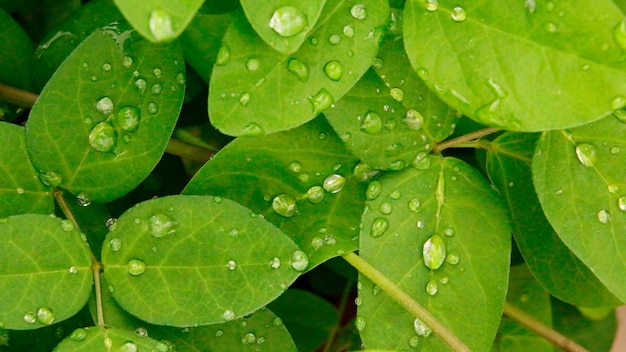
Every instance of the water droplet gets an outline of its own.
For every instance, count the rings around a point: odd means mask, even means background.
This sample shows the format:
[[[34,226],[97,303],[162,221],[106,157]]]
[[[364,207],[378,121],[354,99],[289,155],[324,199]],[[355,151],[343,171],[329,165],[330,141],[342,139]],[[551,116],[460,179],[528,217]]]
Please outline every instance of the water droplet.
[[[161,93],[162,89],[162,85],[158,83],[152,85],[151,90],[152,94],[157,95],[159,95]]]
[[[223,312],[222,317],[225,321],[232,321],[236,316],[235,312],[229,309],[228,309]]]
[[[288,167],[289,170],[296,173],[301,172],[302,168],[302,167],[301,163],[297,161],[294,161],[290,163]]]
[[[47,307],[42,307],[38,309],[37,314],[37,319],[40,323],[44,325],[48,325],[52,324],[55,318],[53,313],[51,309]]]
[[[597,152],[596,148],[592,145],[587,143],[580,143],[576,148],[576,153],[577,157],[581,164],[587,167],[593,167],[597,159]]]
[[[302,82],[307,82],[309,77],[309,68],[306,64],[299,60],[294,58],[292,58],[288,60],[287,66],[287,70],[292,73],[296,75],[298,79]]]
[[[420,319],[416,318],[414,321],[414,329],[415,333],[419,336],[425,337],[429,336],[432,332],[432,331],[427,325],[423,323]]]
[[[220,48],[217,55],[216,60],[216,65],[220,66],[225,65],[229,62],[231,57],[230,48],[225,44],[223,44]]]
[[[417,111],[413,109],[409,109],[406,114],[406,116],[403,120],[407,125],[410,129],[417,130],[418,130],[422,127],[424,122],[424,118],[422,114]]]
[[[613,110],[617,110],[625,107],[626,105],[626,97],[622,96],[617,96],[613,98],[611,102],[611,106]]]
[[[163,237],[166,235],[174,233],[177,223],[168,216],[164,214],[156,214],[151,216],[148,222],[149,231],[151,235],[158,238]]]
[[[106,115],[107,114],[111,113],[111,112],[114,108],[114,104],[111,98],[109,97],[102,97],[96,104],[96,109],[100,112]]]
[[[360,316],[357,316],[355,320],[355,326],[358,331],[362,331],[366,326],[366,322],[364,318]]]
[[[98,124],[93,128],[88,137],[89,143],[93,149],[102,152],[108,152],[112,150],[115,146],[116,142],[116,133],[114,127],[107,121],[103,121]]]
[[[132,57],[128,56],[124,56],[122,59],[122,65],[127,68],[128,68],[133,64],[133,60]]]
[[[135,81],[135,87],[142,93],[144,92],[147,87],[147,82],[143,79],[140,78]]]
[[[114,238],[110,240],[109,245],[111,251],[116,252],[120,250],[122,245],[122,240],[119,238]]]
[[[366,191],[366,198],[369,200],[373,200],[377,198],[380,194],[382,190],[382,187],[379,181],[373,181],[369,183],[369,184]]]
[[[367,12],[365,6],[361,4],[357,4],[352,7],[350,11],[353,18],[360,20],[364,20],[367,16]]]
[[[409,346],[413,347],[417,347],[419,343],[419,338],[416,336],[411,336],[408,341]]]
[[[623,123],[626,123],[626,110],[616,110],[614,111],[613,112],[613,116],[619,121]]]
[[[454,234],[454,230],[451,228],[447,228],[444,230],[444,234],[449,237],[452,237]]]
[[[328,41],[331,45],[336,45],[340,43],[341,43],[342,39],[339,35],[335,34],[333,34],[329,36]]]
[[[72,266],[69,268],[69,272],[72,274],[76,274],[78,270],[76,266]]]
[[[233,260],[229,260],[226,265],[227,269],[231,271],[235,270],[237,265],[235,261]]]
[[[186,82],[186,78],[184,73],[181,72],[176,75],[176,80],[180,85],[184,85]]]
[[[291,6],[286,6],[275,10],[269,21],[269,27],[273,29],[277,34],[283,37],[290,37],[300,33],[307,27],[307,21],[305,15],[299,10]]]
[[[393,99],[400,102],[401,101],[403,100],[404,96],[404,92],[399,88],[393,88],[390,90],[390,94]]]
[[[340,175],[336,174],[332,174],[327,177],[326,178],[323,183],[323,187],[327,192],[335,194],[341,191],[345,185],[346,181],[344,177]]]
[[[68,232],[73,230],[74,228],[74,226],[70,220],[65,219],[60,222],[62,230]]]
[[[321,88],[318,93],[308,99],[312,105],[314,114],[317,115],[328,108],[334,103],[334,99],[330,93],[324,88]]]
[[[270,267],[274,269],[276,269],[280,268],[281,264],[281,262],[279,258],[275,257],[270,261]]]
[[[112,67],[111,66],[109,63],[104,63],[101,67],[103,71],[108,72],[110,71]]]
[[[256,343],[257,337],[256,339],[256,335],[250,332],[247,333],[242,336],[242,343],[246,345],[248,345]]]
[[[371,236],[374,237],[379,237],[383,235],[387,230],[389,226],[389,222],[386,218],[380,217],[375,219],[374,218],[371,229]]]
[[[369,165],[362,162],[358,163],[353,170],[353,174],[357,181],[362,182],[364,182],[370,179],[379,173],[379,171],[374,169],[370,166]]]
[[[416,198],[414,198],[410,200],[408,204],[409,209],[414,212],[418,212],[420,210],[421,204],[420,200]]]
[[[258,124],[253,122],[244,127],[245,128],[240,131],[240,135],[245,136],[257,136],[264,135],[265,133],[264,129]]]
[[[139,124],[140,116],[140,109],[133,107],[123,107],[118,113],[116,117],[116,122],[123,130],[128,131],[134,131]]]
[[[451,17],[452,19],[457,22],[461,22],[465,21],[467,17],[466,12],[462,7],[456,7],[452,10]]]
[[[448,255],[446,259],[447,262],[452,265],[456,265],[459,263],[460,259],[458,255],[456,254],[452,254],[452,253]]]
[[[172,40],[176,38],[176,34],[173,28],[172,19],[169,13],[161,9],[156,9],[151,12],[149,23],[149,27],[152,34],[156,40],[160,42]]]
[[[318,186],[311,186],[307,191],[307,195],[306,193],[307,198],[311,203],[316,204],[321,202],[324,198],[324,191],[322,187]]]
[[[246,68],[250,71],[255,71],[259,69],[260,67],[260,60],[253,58],[251,58],[246,61]]]
[[[438,10],[438,5],[439,7],[438,0],[426,0],[424,4],[424,8],[427,10],[432,12]]]
[[[70,334],[69,338],[74,341],[83,341],[86,337],[87,333],[86,329],[82,328],[79,328],[75,330]]]
[[[438,291],[438,285],[436,281],[432,280],[428,282],[426,287],[426,291],[429,295],[434,296]]]
[[[242,106],[247,106],[250,100],[250,94],[246,92],[240,95],[239,101]]]
[[[626,211],[626,196],[623,196],[618,199],[618,206],[620,210],[625,211]]]
[[[391,213],[393,209],[392,205],[386,202],[384,202],[380,205],[379,209],[381,213],[387,215],[391,214]]]
[[[299,181],[303,183],[305,183],[309,181],[310,175],[307,173],[300,173],[298,176]]]
[[[284,194],[280,194],[273,198],[272,203],[272,207],[276,213],[282,216],[287,218],[292,217],[297,213],[298,209],[295,198],[289,195],[282,193]]]
[[[122,352],[136,352],[138,351],[138,347],[137,346],[134,342],[130,341],[126,341],[125,343],[121,345],[119,351]]]
[[[550,33],[557,33],[559,30],[557,25],[553,22],[547,22],[545,26],[546,30]]]
[[[613,32],[613,37],[615,41],[621,49],[626,50],[626,21],[622,20],[618,25],[614,27]]]
[[[416,155],[416,156],[412,164],[413,167],[419,170],[425,170],[429,168],[430,166],[430,158],[426,152],[421,152]]]
[[[23,319],[26,323],[33,324],[37,321],[37,318],[34,312],[28,312],[24,315]]]
[[[350,25],[345,25],[343,29],[343,33],[346,37],[351,38],[354,36],[355,32],[354,28]]]
[[[383,125],[381,117],[377,113],[372,111],[368,111],[364,116],[362,120],[359,128],[367,133],[373,134],[377,133],[381,131]]]
[[[446,247],[441,237],[437,235],[433,235],[424,243],[423,248],[423,259],[426,266],[432,270],[436,270],[441,267],[446,257]]]
[[[324,67],[324,71],[328,78],[334,81],[338,81],[342,76],[343,70],[343,66],[337,61],[332,60],[334,61],[329,61]]]
[[[136,259],[130,259],[127,265],[127,269],[129,274],[134,276],[138,276],[144,273],[146,269],[146,266],[144,262],[140,260]]]
[[[91,201],[85,193],[81,192],[76,196],[77,203],[81,206],[86,207],[90,205],[91,203]]]
[[[600,223],[605,224],[611,221],[611,217],[610,213],[606,210],[605,209],[601,209],[597,214],[597,218]]]
[[[306,253],[300,250],[296,250],[292,253],[291,260],[291,265],[293,269],[299,272],[303,271],[307,268],[309,261],[307,256]]]
[[[39,174],[39,178],[42,183],[47,186],[54,187],[59,186],[62,182],[62,176],[58,173],[54,171],[50,171],[46,172],[42,172]]]
[[[90,126],[93,122],[93,120],[89,117],[85,117],[83,120],[84,124],[88,126]]]

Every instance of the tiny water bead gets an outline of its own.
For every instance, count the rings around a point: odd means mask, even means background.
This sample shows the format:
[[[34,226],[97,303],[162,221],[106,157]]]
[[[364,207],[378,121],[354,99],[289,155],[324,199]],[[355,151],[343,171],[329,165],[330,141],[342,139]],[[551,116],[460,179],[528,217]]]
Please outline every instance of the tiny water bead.
[[[33,312],[27,312],[23,317],[23,319],[26,323],[33,324],[37,321],[37,318],[35,313]]]
[[[460,259],[458,255],[452,253],[448,255],[446,259],[447,262],[452,265],[456,265],[459,263]]]
[[[403,100],[404,96],[404,92],[399,88],[393,88],[390,90],[390,94],[393,99],[400,102],[401,101]]]
[[[138,259],[132,259],[128,261],[127,267],[128,273],[133,276],[138,276],[144,273],[146,269],[146,266],[144,262]]]
[[[446,257],[446,247],[444,242],[442,238],[438,235],[433,235],[424,243],[422,253],[423,251],[423,259],[426,266],[432,270],[436,270],[441,267]]]
[[[55,317],[51,309],[46,307],[42,307],[38,309],[37,314],[37,319],[41,324],[45,325],[49,325],[53,323],[55,319]]]
[[[374,219],[371,229],[371,236],[374,237],[379,237],[383,235],[387,230],[389,226],[389,222],[386,218],[382,217],[377,217],[379,218]]]
[[[101,67],[103,71],[107,72],[111,71],[112,66],[108,63],[104,63]]]
[[[151,91],[153,95],[159,95],[162,91],[162,85],[158,83],[154,84],[153,84],[151,88]]]
[[[353,170],[353,174],[357,181],[362,182],[368,181],[370,179],[375,176],[380,172],[369,165],[365,163],[361,162],[355,166]]]
[[[309,263],[308,257],[304,251],[300,250],[296,250],[292,253],[291,260],[291,267],[295,270],[299,272],[300,272],[304,271],[307,267]]]
[[[345,27],[344,25],[343,32],[344,36],[349,37],[347,38],[351,38],[354,36],[355,32],[354,28],[350,25],[346,25]]]
[[[361,121],[360,128],[363,131],[370,134],[374,134],[380,132],[383,126],[383,123],[381,118],[377,113],[372,111],[368,111],[363,117]]]
[[[430,159],[427,152],[421,152],[416,155],[416,156],[413,162],[412,161],[412,166],[416,169],[421,170],[425,170],[429,168],[430,166]]]
[[[433,296],[437,294],[438,290],[438,285],[436,281],[432,280],[428,282],[426,286],[426,291],[429,295]]]
[[[40,172],[39,174],[39,178],[42,183],[47,186],[54,187],[55,187],[61,184],[63,180],[62,176],[58,173],[54,171],[48,171],[46,172]]]
[[[414,198],[410,200],[408,204],[409,209],[414,212],[418,212],[420,210],[421,204],[420,200],[418,198]]]
[[[334,81],[338,81],[342,76],[343,72],[343,67],[341,63],[337,61],[333,60],[334,61],[329,61],[324,67],[324,71],[327,77],[332,80]]]
[[[91,147],[95,150],[101,152],[108,152],[112,150],[115,146],[116,142],[116,132],[113,126],[107,121],[104,121],[97,124],[92,130],[89,135],[88,140]]]
[[[587,143],[580,143],[575,149],[577,157],[581,164],[588,168],[593,167],[597,159],[597,152],[596,148],[592,145]]]
[[[123,107],[116,115],[116,120],[117,125],[121,128],[126,131],[132,131],[136,130],[139,124],[140,118],[140,110],[135,107]]]
[[[426,0],[424,3],[424,8],[429,11],[434,12],[432,11],[437,11],[439,6],[438,1],[439,0]]]
[[[366,326],[366,322],[364,318],[360,316],[358,316],[355,320],[355,326],[358,331],[360,331],[364,330]]]
[[[281,264],[281,262],[279,258],[275,257],[270,261],[270,266],[272,269],[276,269],[280,268]]]
[[[382,214],[388,215],[392,213],[393,209],[392,205],[386,202],[384,202],[380,205],[379,209]]]
[[[286,6],[275,10],[269,21],[269,27],[273,29],[277,34],[283,37],[290,37],[301,33],[306,27],[308,23],[304,14],[296,8],[291,6]]]
[[[261,64],[260,60],[253,58],[251,58],[247,60],[245,65],[247,70],[251,71],[255,71],[259,69]]]
[[[85,193],[81,192],[76,196],[76,200],[79,205],[83,207],[86,207],[90,205],[91,204],[91,200],[90,199]]]
[[[278,195],[273,198],[272,203],[272,207],[275,212],[280,215],[288,218],[292,217],[297,214],[298,209],[295,198],[287,194],[282,193]]]
[[[351,9],[350,12],[353,18],[360,20],[364,20],[367,16],[367,11],[364,5],[360,4],[356,4],[358,5],[354,5]]]
[[[138,351],[138,347],[137,346],[134,342],[130,341],[127,341],[121,345],[119,351],[122,352],[136,352]]]
[[[417,130],[421,129],[424,123],[424,118],[422,114],[417,111],[413,109],[409,109],[406,114],[404,119],[403,120],[410,129]]]
[[[452,19],[457,22],[461,22],[465,21],[467,17],[466,12],[462,7],[456,7],[452,10],[451,17]]]
[[[172,18],[169,13],[161,9],[156,9],[151,12],[149,20],[149,27],[150,31],[157,41],[161,42],[171,40],[176,38],[176,34],[173,28]]]
[[[600,223],[605,224],[606,224],[611,221],[611,215],[607,210],[603,209],[601,209],[601,210],[597,212],[597,219]]]
[[[250,345],[256,343],[257,339],[256,335],[253,333],[249,332],[245,334],[244,334],[242,338],[242,343],[246,345]]]
[[[414,321],[414,329],[415,333],[419,336],[425,337],[429,336],[432,332],[432,331],[427,325],[423,323],[420,319],[416,318]]]
[[[254,122],[252,122],[246,126],[240,131],[240,135],[244,136],[258,136],[263,135],[265,134],[265,130],[258,124]]]
[[[79,328],[75,330],[70,334],[69,339],[70,339],[74,341],[82,341],[86,338],[87,334],[87,330],[83,328]]]
[[[288,167],[289,170],[295,173],[301,172],[302,170],[302,165],[301,163],[297,161],[294,161],[290,163]]]
[[[344,177],[340,175],[336,174],[332,174],[325,178],[325,179],[323,183],[323,187],[325,191],[335,194],[341,191],[345,185],[346,181]]]
[[[618,206],[620,210],[625,211],[626,211],[626,196],[623,196],[618,199]]]
[[[309,98],[309,100],[313,108],[314,115],[317,115],[328,108],[334,103],[334,99],[330,93],[325,88],[321,88],[318,93],[313,96]]]
[[[220,48],[217,54],[216,59],[216,65],[220,66],[225,65],[230,61],[231,55],[230,48],[225,44],[220,47]]]
[[[287,70],[292,73],[302,82],[307,82],[309,77],[309,69],[308,65],[297,59],[293,58],[288,60],[287,66]]]
[[[380,194],[382,190],[382,186],[380,182],[378,181],[374,181],[370,182],[366,190],[366,198],[369,200],[373,200],[377,198]]]
[[[128,56],[124,56],[122,60],[122,65],[127,68],[128,68],[133,64],[133,60],[132,57]]]
[[[158,111],[158,107],[156,103],[152,102],[151,101],[148,105],[148,111],[152,114],[156,114]]]
[[[320,186],[313,186],[307,190],[307,194],[306,194],[308,201],[314,204],[320,203],[324,198],[324,189]]]
[[[169,234],[176,232],[175,226],[179,225],[168,216],[164,214],[156,214],[151,216],[148,222],[148,228],[151,235],[158,238],[163,237]]]
[[[239,101],[242,106],[246,106],[249,104],[250,100],[250,94],[246,92],[240,95]]]
[[[340,42],[341,44],[342,39],[339,35],[335,34],[333,34],[329,36],[328,40],[329,44],[334,45],[338,45]]]
[[[135,87],[142,93],[144,92],[147,87],[147,82],[143,79],[140,78],[135,81]]]
[[[74,228],[74,227],[73,223],[69,220],[66,219],[61,221],[61,227],[63,231],[68,232],[73,230]]]
[[[236,269],[237,263],[233,260],[229,260],[226,265],[226,266],[228,269],[228,270],[232,271]]]
[[[222,317],[225,321],[232,321],[236,316],[235,312],[229,309],[227,309],[223,312]]]
[[[111,98],[106,96],[102,98],[96,103],[96,109],[100,112],[106,115],[107,114],[111,113],[114,108],[114,104]]]

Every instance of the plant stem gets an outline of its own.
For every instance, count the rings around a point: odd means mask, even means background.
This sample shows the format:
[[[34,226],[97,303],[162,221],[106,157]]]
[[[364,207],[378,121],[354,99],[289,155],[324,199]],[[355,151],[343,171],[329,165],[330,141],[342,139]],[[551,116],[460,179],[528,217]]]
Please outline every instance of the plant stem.
[[[38,97],[38,95],[33,93],[10,86],[0,83],[0,101],[4,101],[26,108],[31,108],[34,104]]]
[[[338,320],[337,324],[333,326],[329,334],[324,347],[323,352],[329,352],[332,347],[338,333],[344,312],[347,305],[348,298],[353,286],[353,279],[348,279],[345,286],[338,308]]]
[[[433,149],[433,153],[439,153],[444,150],[451,147],[460,145],[470,141],[472,141],[496,132],[501,130],[497,128],[490,127],[479,130],[448,140],[442,142],[437,144]]]
[[[504,314],[545,339],[557,347],[565,351],[574,352],[587,352],[589,351],[572,340],[563,335],[531,316],[527,313],[511,304],[509,302],[505,302],[504,309]]]
[[[459,352],[471,352],[469,348],[444,326],[429,312],[382,273],[368,263],[359,256],[352,252],[342,256],[345,260],[382,289],[392,298],[425,324],[442,340],[453,350]]]

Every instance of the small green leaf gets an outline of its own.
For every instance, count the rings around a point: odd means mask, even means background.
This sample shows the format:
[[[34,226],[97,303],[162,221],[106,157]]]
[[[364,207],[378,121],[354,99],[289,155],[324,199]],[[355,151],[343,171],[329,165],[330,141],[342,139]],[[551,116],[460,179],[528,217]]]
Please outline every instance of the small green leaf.
[[[406,2],[404,24],[404,41],[411,63],[430,88],[437,92],[443,100],[464,114],[484,124],[519,131],[541,131],[574,127],[597,120],[626,105],[626,69],[623,58],[626,48],[626,21],[622,12],[612,0],[600,0],[544,2],[510,0],[494,2],[410,0]]]
[[[123,30],[121,25],[111,25],[91,35],[67,58],[44,89],[32,110],[27,125],[27,143],[31,159],[38,170],[57,173],[62,180],[59,186],[75,194],[82,193],[92,200],[99,202],[110,201],[127,193],[138,185],[152,170],[162,155],[179,113],[184,93],[184,61],[177,45],[154,45],[142,39],[131,30]]]
[[[532,184],[531,161],[539,134],[505,133],[490,143],[487,155],[487,168],[489,176],[500,192],[510,211],[516,242],[530,270],[541,284],[554,296],[569,303],[588,307],[601,307],[618,306],[620,302],[604,286],[590,270],[563,244],[546,219]]]
[[[124,16],[141,35],[152,42],[168,42],[177,38],[184,30],[202,5],[203,0],[181,0],[177,1],[157,0],[141,1],[139,2],[131,0],[114,0],[117,6]]]
[[[380,26],[388,19],[388,2],[380,0],[366,0],[356,5],[347,1],[328,0],[318,22],[307,40],[298,51],[290,55],[279,53],[260,39],[241,13],[237,16],[227,33],[219,53],[210,84],[209,107],[211,121],[223,133],[231,135],[257,135],[281,131],[298,126],[312,119],[342,97],[368,69],[377,51],[381,32]],[[351,16],[351,8],[358,5],[363,7],[368,15],[362,19]]]
[[[184,189],[183,194],[212,194],[232,199],[259,213],[289,236],[309,255],[310,269],[330,258],[358,249],[358,227],[360,215],[363,211],[364,187],[353,175],[357,161],[345,148],[342,142],[323,119],[319,118],[299,128],[261,137],[241,137],[230,143],[200,170]]]
[[[22,127],[0,121],[0,140],[7,146],[12,148],[0,148],[0,218],[12,215],[31,213],[51,214],[54,210],[54,203],[50,192],[52,184],[42,175],[36,172],[29,159],[26,149],[25,131]],[[39,177],[50,184],[45,185],[40,181]]]
[[[274,299],[297,278],[306,262],[306,258],[293,242],[275,227],[233,201],[219,197],[195,196],[170,196],[140,203],[123,214],[117,221],[117,226],[106,238],[102,256],[106,276],[114,296],[122,308],[145,321],[157,324],[185,327],[229,321],[252,312]]]
[[[533,160],[532,171],[534,184],[539,200],[548,220],[561,239],[580,260],[587,265],[603,284],[621,301],[626,301],[626,282],[622,279],[626,269],[626,262],[620,259],[626,254],[626,239],[623,235],[623,230],[626,226],[626,183],[624,178],[626,143],[626,124],[615,117],[609,117],[594,123],[569,130],[546,132],[540,138]]]
[[[268,44],[278,51],[284,54],[289,54],[295,52],[306,39],[310,31],[314,29],[327,0],[316,0],[303,2],[292,0],[272,0],[260,2],[253,0],[244,0],[240,3],[251,25],[259,36]]]
[[[615,311],[611,311],[606,317],[600,320],[591,320],[582,315],[577,307],[569,305],[553,298],[552,302],[553,316],[553,325],[555,330],[572,339],[588,349],[590,351],[610,351],[613,343],[618,333],[618,326]]]
[[[53,352],[90,352],[113,351],[125,352],[146,351],[169,351],[169,345],[164,342],[158,341],[148,337],[142,337],[130,331],[109,328],[93,327],[87,328],[79,328],[75,330],[56,347]]]
[[[78,312],[87,301],[92,285],[91,255],[79,232],[68,220],[63,220],[40,214],[27,214],[5,218],[0,221],[0,287],[6,288],[0,292],[0,321],[5,328],[21,330],[34,329],[67,319]]]
[[[487,350],[495,337],[505,298],[509,270],[510,230],[508,216],[497,194],[477,171],[458,159],[428,156],[429,166],[418,170],[410,168],[398,173],[388,174],[370,184],[369,197],[362,220],[363,228],[360,238],[360,255],[427,309],[473,351]],[[360,304],[355,324],[367,348],[430,351],[448,350],[443,342],[430,333],[429,329],[384,293],[368,279],[361,277]],[[438,263],[437,256],[445,256],[443,263],[428,267],[426,263]],[[379,228],[378,223],[385,223],[384,229]],[[378,192],[371,192],[374,186],[379,188]]]

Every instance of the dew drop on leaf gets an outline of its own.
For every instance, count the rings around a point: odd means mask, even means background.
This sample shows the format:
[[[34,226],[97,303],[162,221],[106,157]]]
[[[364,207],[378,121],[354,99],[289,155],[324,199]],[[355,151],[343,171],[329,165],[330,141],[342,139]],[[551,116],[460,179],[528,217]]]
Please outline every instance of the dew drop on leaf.
[[[69,220],[66,219],[61,221],[61,226],[62,230],[68,232],[73,230],[74,228],[74,226],[70,220]]]
[[[301,172],[302,170],[302,165],[301,163],[297,161],[294,161],[289,164],[288,169],[293,172]]]
[[[303,271],[307,268],[309,261],[307,256],[306,253],[300,250],[296,250],[292,253],[291,260],[291,265],[293,269],[299,272]]]
[[[232,321],[236,316],[235,312],[229,309],[227,309],[223,312],[222,317],[225,321]]]
[[[611,219],[611,215],[610,214],[607,210],[603,209],[602,209],[596,214],[599,222],[603,224],[607,224]]]
[[[393,99],[400,102],[401,101],[403,100],[404,96],[404,92],[399,88],[393,88],[390,90],[390,94]]]
[[[430,158],[426,152],[421,152],[416,155],[416,156],[412,164],[413,167],[419,170],[425,170],[429,168],[430,166]]]
[[[318,93],[311,97],[309,99],[313,108],[314,115],[317,115],[328,108],[334,103],[334,99],[330,93],[324,88],[321,88]]]
[[[105,224],[109,231],[113,231],[118,228],[117,227],[118,224],[117,219],[112,217],[106,220]]]
[[[216,65],[220,66],[225,65],[230,61],[231,55],[230,48],[225,44],[220,47],[220,48],[216,57]]]
[[[460,259],[458,255],[456,254],[449,254],[446,259],[447,262],[452,265],[456,265],[459,263]]]
[[[258,124],[253,122],[249,124],[241,131],[240,130],[240,135],[245,136],[257,136],[264,135],[265,133],[264,129]]]
[[[354,28],[350,25],[345,25],[343,29],[343,33],[346,37],[351,38],[353,37],[355,33]]]
[[[417,111],[413,109],[409,109],[406,114],[404,119],[403,120],[407,125],[410,129],[417,130],[418,130],[423,127],[424,122],[424,118],[422,114]]]
[[[152,114],[156,114],[158,111],[158,107],[156,103],[152,102],[151,101],[148,105],[148,111]]]
[[[228,269],[228,270],[232,271],[236,269],[237,263],[233,260],[229,260],[226,265],[226,266]]]
[[[51,309],[47,307],[42,307],[38,309],[37,314],[37,319],[41,324],[45,325],[49,325],[53,323],[55,318],[53,313]]]
[[[324,198],[324,191],[322,187],[318,186],[312,186],[307,190],[307,194],[306,194],[308,201],[314,204],[320,203]]]
[[[613,98],[611,102],[611,106],[613,110],[617,110],[625,107],[626,105],[626,97],[622,96],[617,96]]]
[[[626,21],[622,20],[619,24],[614,27],[613,32],[613,36],[615,41],[621,49],[626,50]]]
[[[366,198],[369,200],[373,200],[377,198],[380,194],[382,190],[381,182],[377,181],[373,181],[368,184],[368,186],[366,190]]]
[[[147,82],[143,79],[140,78],[135,81],[135,87],[142,93],[144,92],[147,87]]]
[[[379,218],[374,219],[371,229],[371,236],[374,237],[379,237],[383,235],[387,230],[389,226],[389,222],[386,218],[382,217],[377,217]]]
[[[343,67],[341,63],[337,61],[333,60],[326,63],[324,67],[324,71],[327,77],[332,80],[334,81],[338,81],[342,76],[343,72]]]
[[[366,322],[364,318],[360,316],[357,316],[355,320],[355,326],[358,331],[360,331],[364,330],[366,326]]]
[[[303,13],[295,7],[290,6],[286,6],[275,10],[269,21],[269,27],[273,29],[277,34],[283,37],[290,37],[300,33],[307,27],[307,20]]]
[[[581,164],[587,167],[593,167],[597,159],[597,152],[596,148],[592,145],[587,143],[580,143],[575,149],[577,157]]]
[[[108,121],[104,121],[97,124],[91,131],[88,138],[89,143],[92,148],[97,151],[102,152],[109,152],[115,147],[117,136],[114,128]]]
[[[176,38],[176,34],[173,28],[172,18],[169,13],[161,9],[156,9],[151,12],[149,23],[149,27],[152,34],[159,42],[172,40]]]
[[[46,172],[40,172],[39,177],[40,181],[46,186],[55,187],[61,184],[62,182],[62,176],[58,173],[54,171],[48,171]]]
[[[177,223],[168,216],[164,214],[156,214],[151,216],[148,222],[148,228],[151,235],[158,238],[163,237],[166,235],[174,233]]]
[[[451,228],[447,228],[444,230],[444,234],[449,237],[452,237],[454,234],[454,230]]]
[[[281,264],[281,262],[279,258],[275,257],[270,261],[270,266],[272,269],[276,269],[280,268]]]
[[[133,64],[133,60],[132,57],[128,56],[124,56],[122,60],[122,65],[127,68],[128,68]]]
[[[261,64],[259,59],[251,58],[247,60],[245,65],[247,70],[251,71],[255,71],[259,69]]]
[[[122,107],[117,114],[116,118],[116,122],[123,130],[128,131],[132,131],[136,130],[139,124],[140,118],[140,110],[135,107]]]
[[[308,65],[297,59],[293,58],[292,58],[288,60],[287,66],[287,70],[292,73],[296,75],[298,79],[302,82],[307,82],[309,77],[309,69]]]
[[[416,198],[414,198],[410,200],[408,204],[409,209],[414,212],[418,212],[420,210],[421,204],[420,200]]]
[[[342,39],[339,35],[335,34],[333,34],[329,36],[328,40],[329,44],[334,45],[338,45],[340,42],[341,44]]]
[[[393,209],[392,205],[386,202],[384,202],[380,205],[379,209],[382,214],[388,215],[392,213]]]
[[[367,16],[367,12],[365,6],[361,4],[357,4],[352,7],[350,11],[353,18],[360,20],[364,20]]]
[[[626,211],[626,196],[623,196],[618,199],[618,206],[620,210],[625,211]]]
[[[108,63],[104,63],[101,67],[103,71],[107,72],[111,71],[111,67],[112,68],[110,64]]]
[[[619,121],[623,123],[626,123],[626,110],[616,110],[614,111],[613,112],[613,116]]]
[[[122,352],[136,352],[138,351],[138,347],[137,346],[134,342],[130,341],[126,341],[125,343],[120,346],[119,351]]]
[[[34,312],[28,312],[24,315],[23,319],[26,323],[33,324],[37,321],[37,318]]]
[[[292,217],[297,213],[298,209],[295,198],[289,195],[282,193],[284,194],[280,194],[273,198],[272,203],[272,207],[275,212],[282,216],[287,218]]]
[[[323,185],[324,190],[325,190],[330,193],[337,193],[341,191],[345,185],[346,181],[344,177],[340,175],[336,174],[331,174],[324,180]]]
[[[162,89],[162,85],[158,83],[151,85],[151,91],[153,95],[159,95],[161,93]]]
[[[246,92],[245,92],[241,94],[239,98],[239,101],[242,106],[246,106],[249,104],[250,98],[250,94]]]
[[[433,296],[437,294],[438,290],[438,285],[436,281],[432,280],[428,282],[426,286],[426,291],[429,295]]]
[[[256,335],[253,333],[249,332],[245,334],[244,334],[242,338],[242,343],[245,345],[250,345],[256,343],[257,339]]]
[[[439,6],[438,1],[439,0],[426,0],[424,3],[424,8],[429,11],[437,11]]]
[[[70,334],[69,339],[73,340],[74,341],[78,341],[78,342],[82,341],[86,338],[87,334],[87,331],[83,328],[79,328],[77,329],[76,329]]]
[[[370,134],[374,134],[380,132],[382,128],[383,124],[381,117],[377,113],[372,111],[368,111],[361,120],[360,129],[365,132]]]
[[[85,193],[81,192],[76,196],[76,200],[79,205],[83,207],[86,207],[90,205],[91,204],[91,200],[89,198]]]
[[[96,110],[106,115],[107,114],[111,113],[111,112],[114,108],[114,103],[110,97],[102,97],[96,104]]]
[[[444,243],[442,238],[438,235],[433,235],[424,243],[423,248],[423,259],[426,266],[432,270],[436,270],[441,267],[446,257],[446,247]]]
[[[144,262],[138,259],[130,259],[127,265],[127,269],[129,274],[134,276],[138,276],[144,273],[146,269],[146,266]]]
[[[415,333],[419,336],[425,337],[429,336],[432,332],[432,331],[427,325],[423,323],[420,319],[416,318],[414,321],[414,329]]]

